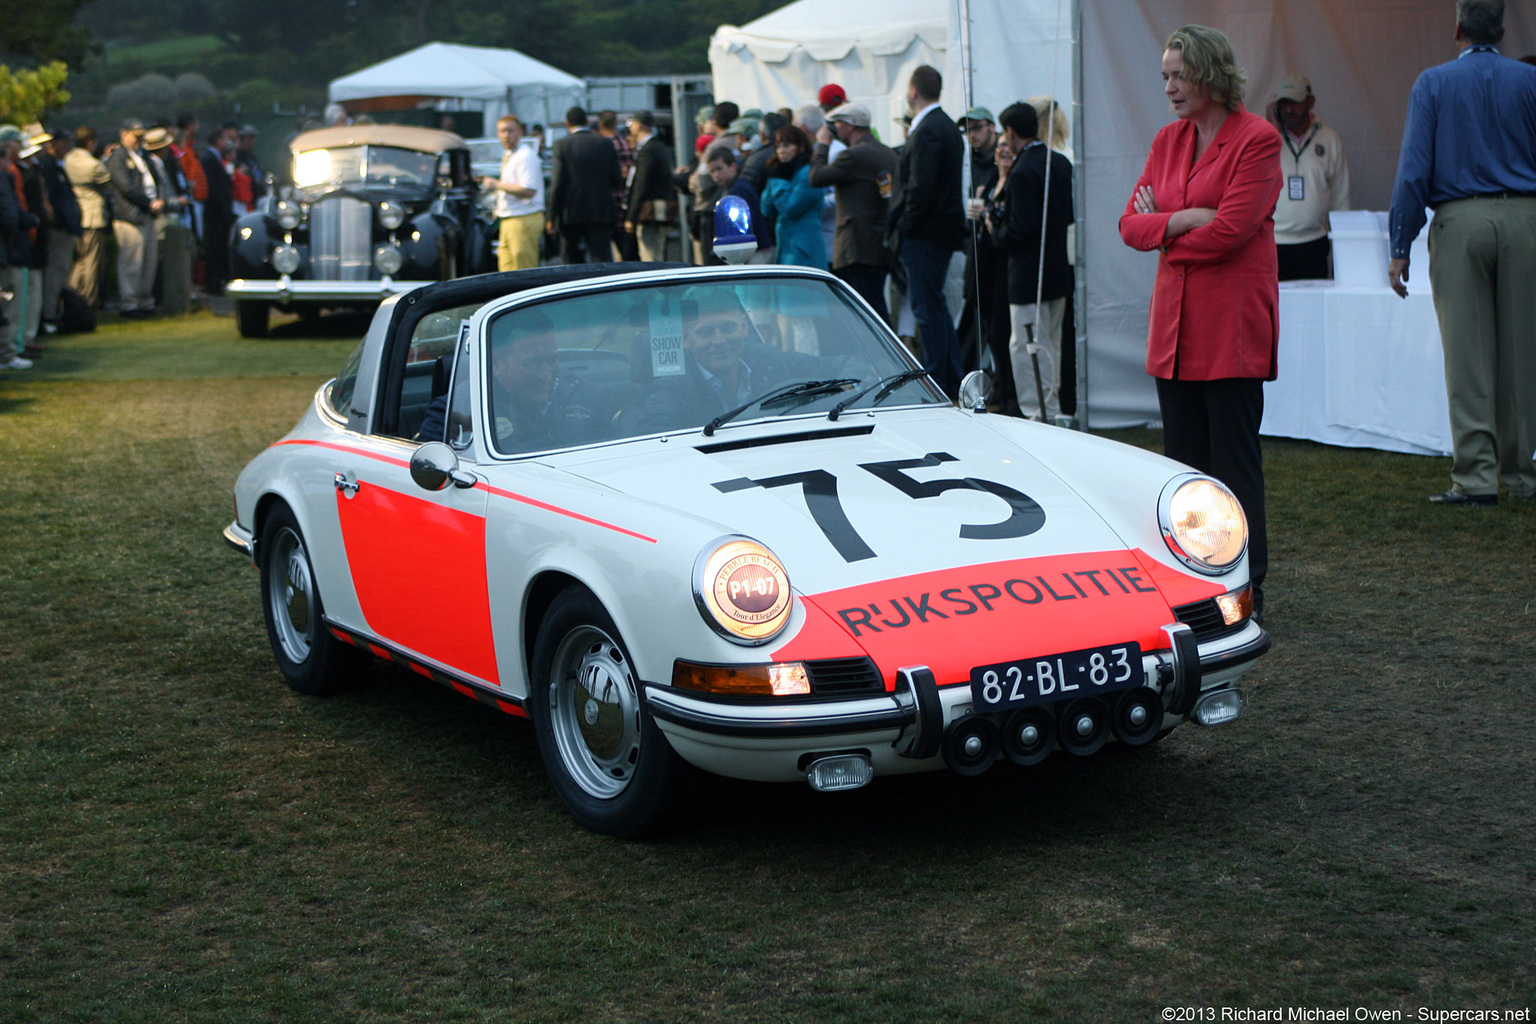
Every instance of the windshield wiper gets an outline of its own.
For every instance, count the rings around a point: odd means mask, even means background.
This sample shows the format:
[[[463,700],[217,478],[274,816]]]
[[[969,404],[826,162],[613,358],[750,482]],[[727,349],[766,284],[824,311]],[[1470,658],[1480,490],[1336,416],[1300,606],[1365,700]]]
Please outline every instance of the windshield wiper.
[[[704,436],[712,436],[715,430],[748,409],[758,406],[765,406],[797,397],[831,393],[859,383],[858,379],[846,378],[836,378],[827,380],[810,380],[783,385],[749,401],[714,418],[703,429]]]
[[[872,391],[880,389],[871,403],[876,405],[887,395],[901,385],[927,375],[926,369],[916,368],[883,378],[856,392],[833,407],[828,414],[828,420],[836,421],[844,410]]]

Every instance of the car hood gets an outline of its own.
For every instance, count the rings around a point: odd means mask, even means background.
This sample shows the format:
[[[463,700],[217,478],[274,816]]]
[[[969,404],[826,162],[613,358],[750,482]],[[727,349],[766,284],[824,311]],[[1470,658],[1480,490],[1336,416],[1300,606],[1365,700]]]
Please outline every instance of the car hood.
[[[841,421],[802,420],[705,437],[696,433],[580,453],[562,467],[620,492],[719,524],[721,534],[744,534],[766,544],[784,564],[805,612],[776,656],[815,657],[846,655],[852,638],[875,659],[889,682],[900,664],[930,664],[942,683],[962,683],[973,665],[1019,655],[1021,631],[1040,637],[1028,650],[1071,651],[1131,638],[1158,647],[1173,604],[1212,596],[1225,588],[1178,571],[1134,547],[1052,467],[1070,464],[1070,474],[1115,475],[1118,451],[1078,446],[1069,432],[1041,431],[1038,455],[966,415],[928,410]],[[1156,517],[1156,489],[1132,505]]]

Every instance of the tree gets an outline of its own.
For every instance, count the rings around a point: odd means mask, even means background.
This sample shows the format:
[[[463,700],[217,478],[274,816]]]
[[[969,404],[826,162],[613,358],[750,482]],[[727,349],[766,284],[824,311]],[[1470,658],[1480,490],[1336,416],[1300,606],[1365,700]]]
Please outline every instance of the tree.
[[[6,0],[4,17],[0,17],[0,55],[13,56],[27,62],[43,63],[57,60],[77,69],[85,58],[100,49],[88,29],[72,24],[78,10],[86,0]]]
[[[70,94],[64,87],[68,77],[68,69],[62,61],[55,61],[34,70],[25,69],[14,71],[6,65],[0,65],[0,122],[22,125],[40,122],[45,114],[57,110],[69,102]]]

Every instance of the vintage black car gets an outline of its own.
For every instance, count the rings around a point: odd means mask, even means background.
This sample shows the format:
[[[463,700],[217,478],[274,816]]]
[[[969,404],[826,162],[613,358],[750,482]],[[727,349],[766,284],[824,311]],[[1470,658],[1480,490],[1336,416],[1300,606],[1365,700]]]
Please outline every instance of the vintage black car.
[[[230,236],[232,279],[226,293],[235,300],[238,326],[243,337],[261,337],[267,332],[271,307],[306,313],[326,308],[365,307],[422,284],[495,269],[491,247],[496,225],[476,200],[478,188],[467,143],[455,133],[400,125],[359,125],[320,129],[297,135],[291,143],[291,185],[274,191],[256,211],[239,219]]]

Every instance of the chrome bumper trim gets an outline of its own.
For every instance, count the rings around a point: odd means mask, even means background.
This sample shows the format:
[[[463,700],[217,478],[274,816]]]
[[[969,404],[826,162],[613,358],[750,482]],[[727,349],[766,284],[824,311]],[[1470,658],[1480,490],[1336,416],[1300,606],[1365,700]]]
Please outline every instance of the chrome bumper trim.
[[[255,560],[254,541],[254,536],[237,522],[233,522],[224,528],[221,535],[226,542],[233,548],[238,551],[254,564]]]
[[[761,738],[807,737],[874,732],[901,729],[915,719],[915,709],[900,707],[893,698],[886,696],[841,701],[809,703],[797,706],[784,704],[762,705],[727,704],[685,696],[669,687],[646,684],[645,694],[649,711],[660,721],[715,735]]]
[[[408,292],[435,282],[431,281],[382,279],[363,281],[294,280],[286,276],[274,280],[252,279],[236,279],[226,285],[225,294],[236,299],[260,299],[286,303],[290,301],[352,301],[381,300],[392,295]]]

